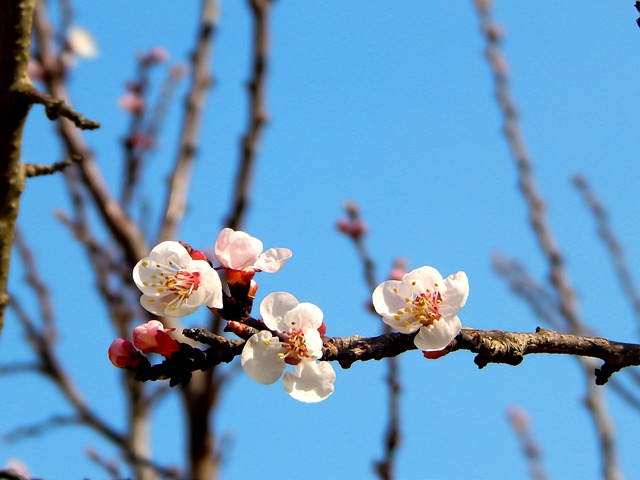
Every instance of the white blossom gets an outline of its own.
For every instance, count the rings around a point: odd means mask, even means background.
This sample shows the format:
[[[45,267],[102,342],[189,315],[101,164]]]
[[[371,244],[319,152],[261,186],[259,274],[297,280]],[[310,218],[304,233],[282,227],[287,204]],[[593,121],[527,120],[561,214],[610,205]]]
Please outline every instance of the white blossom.
[[[143,294],[140,300],[142,306],[147,310],[157,315],[163,315],[179,317],[192,313],[202,305],[214,308],[223,308],[221,281],[217,273],[206,260],[193,260],[186,249],[180,243],[172,241],[165,241],[153,248],[149,256],[139,261],[134,268],[133,277],[136,284]]]
[[[245,344],[241,357],[242,367],[249,377],[260,383],[271,384],[277,381],[282,376],[287,364],[294,365],[294,371],[284,373],[283,381],[284,391],[297,400],[309,403],[322,401],[334,392],[335,371],[329,363],[316,361],[322,357],[322,340],[318,330],[322,325],[323,313],[317,306],[310,303],[301,303],[291,294],[284,292],[275,292],[268,295],[261,304],[260,311],[265,325],[271,330],[276,331],[276,336],[270,331],[262,331],[252,336]]]
[[[374,291],[372,297],[374,308],[386,324],[403,333],[418,332],[414,340],[416,347],[424,351],[436,351],[444,349],[457,335],[462,327],[460,320],[455,313],[465,305],[469,291],[468,278],[462,270],[444,279],[434,267],[425,266],[412,271],[404,275],[401,280],[390,280],[382,283]]]

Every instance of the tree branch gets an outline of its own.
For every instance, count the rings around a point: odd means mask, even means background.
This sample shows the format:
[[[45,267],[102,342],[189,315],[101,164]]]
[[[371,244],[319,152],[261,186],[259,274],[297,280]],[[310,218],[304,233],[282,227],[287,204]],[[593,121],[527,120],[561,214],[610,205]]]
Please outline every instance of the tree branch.
[[[623,249],[612,230],[608,214],[603,204],[590,186],[586,178],[583,175],[577,174],[573,177],[573,182],[575,186],[582,195],[584,201],[591,212],[595,220],[598,234],[606,246],[621,286],[631,305],[638,324],[640,325],[640,295],[634,281]]]
[[[198,31],[196,44],[192,54],[191,69],[191,87],[185,99],[185,117],[183,122],[178,154],[170,179],[165,208],[158,240],[159,241],[175,238],[179,223],[184,216],[191,177],[191,172],[200,131],[201,116],[206,102],[206,94],[212,84],[212,80],[209,68],[209,58],[211,54],[214,35],[219,14],[219,6],[217,0],[202,0],[200,24]]]
[[[496,98],[503,117],[505,135],[517,168],[520,188],[529,212],[529,220],[539,246],[548,263],[550,281],[557,293],[559,304],[559,311],[572,333],[585,336],[586,330],[579,311],[577,298],[565,266],[564,257],[554,236],[545,213],[545,202],[538,189],[533,171],[533,167],[520,126],[517,108],[511,94],[507,61],[502,52],[501,47],[503,32],[500,26],[494,21],[491,9],[491,2],[476,0],[475,4],[478,12],[482,31],[486,40],[486,56],[492,71],[495,87]],[[606,410],[603,392],[593,389],[589,381],[587,391],[589,405],[594,421],[602,455],[603,476],[608,480],[616,480],[622,478],[614,444],[613,423]],[[590,377],[590,365],[580,358],[581,365],[585,372],[586,376]]]
[[[491,363],[499,363],[515,366],[520,364],[527,354],[558,354],[597,358],[604,361],[601,367],[594,370],[596,385],[604,385],[615,372],[627,367],[640,365],[640,345],[613,341],[597,337],[586,337],[538,328],[532,333],[511,332],[496,330],[482,330],[464,327],[451,346],[449,351],[466,350],[476,354],[473,362],[481,369]],[[188,383],[192,371],[209,369],[223,362],[228,363],[236,356],[240,355],[244,346],[244,340],[234,340],[200,329],[183,329],[183,335],[211,346],[205,351],[181,343],[182,350],[157,365],[143,365],[136,373],[136,379],[142,381],[164,379],[171,379],[171,386]],[[322,361],[336,361],[346,370],[357,361],[380,360],[384,358],[395,357],[407,351],[416,350],[413,339],[416,335],[393,332],[374,337],[353,336],[324,338]],[[247,337],[258,330],[247,327]]]
[[[253,21],[253,67],[252,77],[247,86],[249,97],[250,109],[247,130],[242,139],[240,163],[233,195],[231,211],[225,223],[229,228],[238,229],[241,225],[248,203],[251,178],[259,146],[262,129],[268,118],[265,96],[269,41],[269,15],[273,0],[249,0]]]
[[[0,22],[0,237],[2,241],[0,245],[0,335],[4,325],[5,311],[9,300],[7,289],[12,244],[16,219],[18,215],[20,198],[25,184],[24,170],[20,164],[23,128],[31,104],[19,91],[21,84],[30,84],[27,69],[30,52],[31,29],[35,0],[0,0],[2,15]]]
[[[73,122],[76,127],[85,130],[92,130],[100,127],[100,123],[86,118],[72,108],[62,99],[56,98],[46,93],[38,91],[33,85],[22,84],[18,91],[23,94],[26,99],[32,104],[40,104],[44,106],[47,116],[50,120],[54,120],[60,117],[66,118]]]
[[[50,165],[40,164],[23,164],[24,176],[27,178],[49,175],[62,171],[73,164],[73,161],[63,160],[65,161],[56,162]]]
[[[61,119],[57,124],[60,136],[69,157],[78,160],[78,168],[81,173],[83,183],[90,193],[100,215],[110,232],[124,251],[127,263],[134,264],[148,253],[146,242],[142,233],[134,222],[128,217],[119,204],[113,197],[106,185],[93,155],[80,132],[67,119]],[[45,71],[45,80],[47,88],[53,97],[67,100],[69,96],[63,81],[65,76],[64,67],[53,47],[53,39],[54,35],[44,4],[39,0],[35,11],[34,20],[34,30],[41,62]]]

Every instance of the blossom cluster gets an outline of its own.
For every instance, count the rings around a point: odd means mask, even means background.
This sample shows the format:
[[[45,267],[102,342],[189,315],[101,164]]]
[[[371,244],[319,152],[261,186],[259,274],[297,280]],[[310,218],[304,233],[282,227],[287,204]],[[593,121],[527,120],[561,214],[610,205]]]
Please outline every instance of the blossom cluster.
[[[321,309],[312,303],[300,302],[292,294],[285,292],[272,292],[263,299],[259,308],[262,320],[257,322],[250,317],[252,305],[258,287],[253,277],[259,272],[275,273],[280,270],[293,253],[287,248],[271,248],[265,251],[260,240],[243,232],[225,228],[218,235],[211,258],[183,242],[165,241],[154,247],[148,256],[138,261],[133,271],[133,280],[141,292],[140,303],[148,312],[161,317],[182,317],[193,313],[203,305],[229,322],[228,329],[246,339],[241,356],[241,367],[251,379],[263,384],[273,384],[281,378],[285,392],[298,401],[310,403],[322,401],[333,393],[336,375],[332,365],[322,360],[323,337],[326,330]],[[426,266],[404,274],[404,265],[397,264],[389,280],[377,286],[372,296],[373,306],[384,322],[399,332],[413,334],[416,347],[424,351],[426,358],[436,358],[446,353],[448,347],[461,330],[461,323],[456,313],[466,302],[468,295],[468,281],[465,272],[459,272],[444,279],[436,269]],[[156,353],[169,359],[182,348],[180,343],[169,334],[175,329],[164,327],[160,320],[152,320],[135,328],[133,332],[133,343],[124,338],[116,339],[109,348],[109,358],[116,367],[136,369],[149,360],[142,354]],[[257,333],[246,325],[247,321],[259,327]],[[288,364],[293,370],[285,371]]]
[[[154,315],[166,317],[182,317],[193,313],[203,305],[230,321],[241,321],[249,313],[257,288],[254,277],[257,272],[275,273],[281,269],[292,254],[288,248],[270,248],[264,251],[262,241],[243,232],[225,228],[220,232],[215,243],[212,258],[182,242],[166,241],[154,247],[148,256],[140,260],[134,268],[133,279],[142,294],[140,300],[142,307]],[[317,361],[322,357],[322,341],[319,329],[323,327],[321,310],[311,303],[299,303],[289,292],[275,292],[265,298],[260,307],[265,330],[261,330],[246,341],[241,360],[245,372],[253,379],[264,384],[272,384],[282,377],[285,391],[295,399],[305,402],[316,402],[326,399],[334,390],[335,372],[329,363]],[[156,353],[170,359],[173,353],[180,350],[180,343],[168,334],[174,329],[165,329],[160,321],[153,320],[134,329],[133,343],[123,338],[116,339],[109,349],[109,359],[116,367],[136,369],[146,358],[141,354]],[[293,372],[283,373],[287,364],[295,367]]]
[[[125,338],[119,338],[113,341],[108,351],[109,358],[113,365],[120,368],[135,368],[147,360],[141,353],[140,351],[145,354],[154,353],[170,358],[172,354],[180,350],[180,344],[168,334],[175,329],[165,329],[162,323],[156,320],[152,320],[144,324],[140,325],[133,330],[133,343]]]

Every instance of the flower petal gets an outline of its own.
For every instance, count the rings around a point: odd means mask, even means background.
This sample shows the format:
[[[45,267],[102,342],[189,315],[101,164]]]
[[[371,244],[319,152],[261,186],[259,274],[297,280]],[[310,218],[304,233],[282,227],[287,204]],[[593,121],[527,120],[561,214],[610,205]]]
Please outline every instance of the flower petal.
[[[283,384],[285,392],[297,400],[307,403],[315,403],[324,400],[334,392],[334,384],[336,376],[334,369],[328,362],[303,361],[296,366],[294,372],[286,372],[283,378]]]
[[[375,289],[372,295],[372,302],[377,313],[382,316],[388,315],[392,317],[396,315],[397,311],[403,309],[406,305],[403,297],[399,296],[397,292],[400,282],[396,280],[390,280],[382,283]]]
[[[164,314],[165,306],[162,305],[162,301],[157,297],[143,294],[140,298],[140,303],[143,308],[153,314],[159,316],[163,316]]]
[[[465,272],[460,271],[447,277],[444,281],[446,289],[443,303],[440,308],[440,312],[445,316],[454,314],[464,306],[468,298],[469,290],[468,278]]]
[[[323,342],[319,332],[316,328],[308,327],[303,330],[306,348],[310,359],[318,359],[322,357],[322,352]]]
[[[396,319],[396,316],[384,315],[382,317],[383,322],[390,326],[398,332],[407,334],[412,333],[418,330],[421,326],[420,322],[415,321],[415,316],[408,314],[401,314],[399,320]]]
[[[220,234],[215,244],[214,251],[215,255],[224,267],[232,269],[239,270],[252,266],[257,260],[263,249],[263,245],[260,240],[243,232],[238,232],[225,228]]]
[[[283,331],[287,331],[291,328],[299,329],[310,328],[315,329],[319,328],[322,323],[323,317],[323,312],[319,307],[311,303],[303,302],[295,306],[285,314],[281,325],[278,326],[278,330]]]
[[[273,273],[279,271],[284,265],[289,258],[291,258],[292,254],[291,250],[286,248],[270,248],[259,256],[254,265],[259,270],[269,273]]]
[[[414,343],[418,349],[425,351],[433,351],[445,349],[458,334],[462,327],[460,320],[456,315],[452,317],[440,319],[428,327],[421,327],[418,333],[414,339]]]
[[[280,378],[285,367],[284,359],[277,355],[285,350],[279,342],[277,338],[272,336],[271,332],[265,331],[261,331],[250,338],[246,342],[241,355],[241,365],[246,374],[255,381],[264,384],[271,384],[275,382]]]
[[[99,54],[96,42],[92,34],[87,30],[81,27],[73,25],[67,31],[67,40],[72,52],[80,57],[89,58],[96,58]]]
[[[435,268],[428,266],[423,266],[408,273],[404,276],[401,282],[402,284],[399,293],[403,296],[409,296],[409,291],[415,294],[421,294],[427,292],[428,290],[433,291],[436,289],[436,284],[441,289],[444,285],[444,281],[440,273]]]
[[[222,251],[228,249],[231,244],[235,241],[240,238],[245,238],[250,236],[242,231],[235,231],[232,229],[227,227],[222,230],[219,234],[216,240],[214,250],[216,257],[218,256],[218,251]]]
[[[153,260],[165,260],[170,261],[178,265],[185,265],[192,261],[192,259],[185,247],[178,242],[174,241],[163,241],[152,249],[149,257]]]
[[[192,262],[191,267],[192,271],[198,271],[200,274],[200,278],[201,284],[198,289],[204,289],[205,295],[202,303],[209,307],[216,308],[223,308],[222,289],[222,283],[219,275],[209,264],[209,263],[203,260],[197,260]]]
[[[278,330],[282,331],[286,330],[284,319],[285,314],[299,304],[298,300],[291,294],[286,292],[273,292],[266,296],[260,306],[260,312],[265,325],[272,330]]]

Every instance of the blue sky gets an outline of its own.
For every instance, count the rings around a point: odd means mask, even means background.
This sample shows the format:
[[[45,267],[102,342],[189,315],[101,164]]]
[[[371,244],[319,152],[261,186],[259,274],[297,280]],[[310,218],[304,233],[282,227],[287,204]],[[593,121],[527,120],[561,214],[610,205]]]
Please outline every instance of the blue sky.
[[[539,323],[493,271],[489,260],[495,251],[521,260],[535,277],[545,282],[547,270],[528,225],[526,207],[518,191],[515,168],[505,141],[477,19],[471,2],[295,1],[278,1],[273,10],[271,58],[267,100],[271,120],[264,132],[245,230],[270,246],[292,248],[294,257],[280,273],[259,277],[258,301],[271,291],[285,290],[323,309],[329,335],[378,334],[383,323],[363,310],[369,297],[353,247],[333,229],[345,199],[358,202],[372,232],[367,239],[381,281],[396,256],[406,256],[412,268],[430,264],[446,275],[464,269],[470,280],[470,298],[460,314],[464,326],[531,332]],[[565,255],[586,322],[599,334],[619,341],[638,342],[638,329],[591,219],[569,179],[576,172],[585,173],[612,213],[612,222],[636,275],[640,263],[637,153],[640,65],[640,35],[632,2],[586,4],[570,0],[561,2],[497,2],[494,14],[507,33],[504,50],[510,65],[512,87],[540,189],[547,201],[550,222]],[[515,404],[528,412],[550,476],[557,478],[599,478],[599,458],[591,421],[583,404],[585,379],[575,359],[546,356],[529,357],[516,368],[496,364],[479,371],[470,352],[458,352],[433,362],[414,352],[401,356],[403,439],[397,462],[398,478],[527,478],[527,467],[506,419],[505,410]],[[225,440],[224,478],[326,478],[328,472],[348,472],[349,478],[373,478],[372,460],[381,456],[386,394],[383,363],[365,362],[337,372],[335,395],[319,405],[301,405],[284,394],[279,383],[266,388],[239,374],[224,395],[214,424]],[[76,1],[77,23],[95,34],[101,57],[81,62],[73,74],[71,89],[76,108],[104,125],[86,135],[111,186],[117,192],[127,118],[116,103],[133,74],[135,53],[162,44],[176,61],[185,61],[192,45],[198,2],[92,2]],[[121,426],[125,420],[118,373],[108,362],[106,351],[113,336],[80,249],[52,214],[69,208],[61,176],[30,180],[24,196],[20,224],[53,291],[61,331],[60,354],[83,394],[104,417]],[[212,59],[215,85],[209,96],[189,208],[180,238],[199,248],[211,247],[226,215],[246,116],[245,83],[249,74],[250,18],[244,2],[224,2]],[[49,479],[106,477],[83,453],[87,444],[108,458],[117,452],[87,429],[67,427],[24,442],[0,446],[0,466],[13,457],[27,462],[33,475]],[[5,394],[0,423],[4,431],[69,410],[53,386],[34,376],[0,377]],[[160,461],[183,463],[182,412],[175,394],[165,399],[154,417],[154,453]],[[605,387],[618,434],[621,466],[630,479],[640,468],[637,452],[638,414]],[[160,136],[159,148],[152,158],[146,199],[156,201],[176,150],[183,89]],[[26,130],[25,161],[52,162],[60,159],[59,146],[40,108],[33,108]],[[31,356],[11,315],[0,343],[0,365]],[[20,265],[13,262],[12,291],[29,303]]]

